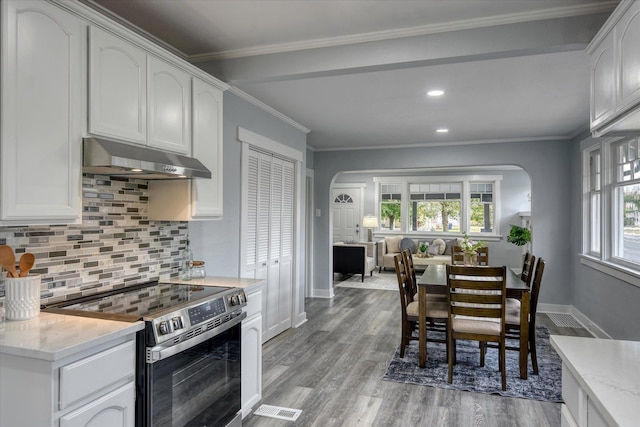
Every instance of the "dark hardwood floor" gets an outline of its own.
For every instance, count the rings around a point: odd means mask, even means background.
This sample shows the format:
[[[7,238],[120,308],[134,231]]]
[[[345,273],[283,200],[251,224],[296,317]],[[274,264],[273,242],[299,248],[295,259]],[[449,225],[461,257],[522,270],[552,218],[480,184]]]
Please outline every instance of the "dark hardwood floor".
[[[560,425],[560,404],[382,381],[382,377],[400,341],[400,306],[397,292],[390,291],[353,289],[336,287],[334,299],[306,299],[307,323],[296,329],[290,329],[263,345],[263,399],[261,403],[303,410],[296,423],[261,416],[249,415],[243,422],[244,426],[445,426],[523,426],[540,427]],[[545,314],[538,314],[538,325],[547,326],[553,334],[590,336],[587,330],[572,328],[558,328]]]

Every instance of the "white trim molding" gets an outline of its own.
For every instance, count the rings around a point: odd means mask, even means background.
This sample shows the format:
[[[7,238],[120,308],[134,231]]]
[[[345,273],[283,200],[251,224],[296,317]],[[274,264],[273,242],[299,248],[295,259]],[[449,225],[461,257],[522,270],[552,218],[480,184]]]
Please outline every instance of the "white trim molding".
[[[277,155],[282,156],[291,160],[302,163],[304,158],[304,153],[293,148],[248,130],[238,126],[237,131],[237,138],[238,142],[244,142],[261,150],[267,151]]]
[[[232,93],[279,119],[286,123],[307,134],[311,132],[309,129],[298,123],[293,120],[292,119],[250,95],[234,86],[230,86],[228,90]]]

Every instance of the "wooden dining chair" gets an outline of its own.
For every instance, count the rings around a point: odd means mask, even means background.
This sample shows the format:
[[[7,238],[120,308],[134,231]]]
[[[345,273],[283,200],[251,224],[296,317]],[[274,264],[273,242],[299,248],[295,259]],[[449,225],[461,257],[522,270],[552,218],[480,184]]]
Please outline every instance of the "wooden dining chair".
[[[482,266],[489,266],[489,251],[488,247],[484,247],[476,250],[477,254],[477,265]]]
[[[407,271],[408,277],[411,281],[410,289],[411,301],[417,301],[418,297],[418,293],[417,284],[418,279],[417,274],[413,260],[413,255],[410,249],[406,249],[401,252],[405,266],[405,268]],[[441,294],[427,293],[427,300],[429,301],[445,303],[446,301],[446,294]]]
[[[528,317],[529,325],[528,353],[531,357],[532,365],[534,374],[538,374],[538,368],[536,346],[536,322],[537,304],[545,266],[545,262],[541,257],[536,264],[535,275],[531,286],[530,305],[530,309]],[[506,330],[507,338],[519,340],[520,336],[521,305],[519,300],[508,298],[506,308]],[[520,351],[519,346],[506,346],[507,350]]]
[[[417,329],[419,319],[419,302],[412,300],[412,296],[409,295],[410,291],[409,276],[407,272],[402,254],[398,254],[394,256],[395,268],[398,282],[401,306],[401,314],[402,322],[401,333],[400,358],[404,358],[405,349],[411,340],[419,340],[418,336],[413,334]],[[428,317],[424,320],[428,323],[444,323],[446,329],[447,311],[446,304],[442,303],[430,303],[428,300],[426,309]],[[428,341],[446,343],[446,339],[442,339],[433,337],[428,337]]]
[[[453,246],[451,252],[451,265],[464,265],[465,254],[459,246]],[[477,254],[477,265],[482,266],[489,266],[489,251],[487,247],[483,247],[476,250]]]
[[[451,265],[463,265],[464,263],[464,253],[461,248],[461,247],[456,245],[451,247]]]
[[[480,341],[480,366],[484,366],[485,347],[487,342],[497,343],[499,350],[499,364],[502,380],[502,390],[506,390],[505,330],[506,278],[506,267],[474,267],[447,265],[446,270],[447,275],[448,319],[447,335],[448,357],[448,382],[452,383],[453,371],[453,366],[456,360],[456,339]]]

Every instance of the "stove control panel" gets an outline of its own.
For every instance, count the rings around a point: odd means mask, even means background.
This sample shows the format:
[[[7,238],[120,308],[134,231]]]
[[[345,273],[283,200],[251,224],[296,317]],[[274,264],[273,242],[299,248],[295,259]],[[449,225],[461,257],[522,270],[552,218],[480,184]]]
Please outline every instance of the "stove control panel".
[[[154,345],[171,340],[178,336],[198,328],[204,328],[208,322],[233,311],[236,311],[247,304],[247,300],[246,295],[242,289],[234,288],[230,288],[215,298],[198,302],[194,301],[193,305],[185,307],[155,318],[151,322],[153,326],[152,331]]]

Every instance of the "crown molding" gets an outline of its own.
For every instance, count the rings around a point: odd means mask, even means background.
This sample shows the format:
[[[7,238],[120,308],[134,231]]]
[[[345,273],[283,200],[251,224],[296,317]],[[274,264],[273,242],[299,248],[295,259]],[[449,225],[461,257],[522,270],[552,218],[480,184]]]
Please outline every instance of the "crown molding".
[[[228,90],[232,93],[256,106],[269,113],[275,117],[279,119],[301,131],[307,134],[311,132],[309,129],[296,122],[287,116],[278,111],[234,86],[231,86]]]
[[[432,143],[405,144],[395,145],[373,146],[343,147],[338,147],[316,148],[312,151],[320,152],[335,151],[349,151],[372,150],[381,150],[405,148],[423,148],[447,146],[473,145],[486,144],[512,143],[527,142],[556,141],[572,140],[572,138],[565,136],[550,136],[546,137],[533,137],[506,139],[481,140],[465,141],[432,142]]]
[[[610,12],[618,5],[618,0],[609,0],[600,2],[582,5],[552,8],[541,10],[515,14],[509,14],[444,23],[380,31],[351,35],[260,46],[201,54],[191,55],[187,58],[191,62],[200,62],[239,58],[260,55],[265,55],[310,49],[331,47],[352,44],[426,35],[431,34],[518,23],[533,21]]]

